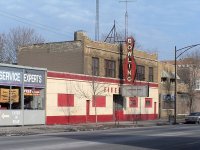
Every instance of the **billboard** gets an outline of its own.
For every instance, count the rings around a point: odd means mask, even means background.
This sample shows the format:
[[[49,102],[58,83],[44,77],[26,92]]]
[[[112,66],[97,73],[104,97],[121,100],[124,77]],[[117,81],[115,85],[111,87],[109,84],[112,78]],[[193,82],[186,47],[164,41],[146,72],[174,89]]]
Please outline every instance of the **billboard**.
[[[121,90],[121,95],[127,97],[135,97],[133,96],[140,97],[148,97],[149,95],[149,87],[147,85],[143,86],[138,86],[128,85],[124,85],[126,86],[122,86],[120,92]]]

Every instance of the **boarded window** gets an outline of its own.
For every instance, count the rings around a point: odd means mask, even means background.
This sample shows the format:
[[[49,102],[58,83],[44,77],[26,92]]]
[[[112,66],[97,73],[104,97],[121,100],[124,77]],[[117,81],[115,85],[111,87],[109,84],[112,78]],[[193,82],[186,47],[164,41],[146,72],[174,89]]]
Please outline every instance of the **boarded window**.
[[[106,107],[106,97],[104,96],[93,96],[92,105],[94,108],[95,106],[95,101],[96,103],[96,107]]]
[[[145,107],[147,108],[151,108],[152,106],[152,98],[145,98]]]
[[[73,107],[74,105],[74,94],[58,94],[58,106],[61,107]]]
[[[129,107],[138,107],[138,97],[130,97],[129,100]]]

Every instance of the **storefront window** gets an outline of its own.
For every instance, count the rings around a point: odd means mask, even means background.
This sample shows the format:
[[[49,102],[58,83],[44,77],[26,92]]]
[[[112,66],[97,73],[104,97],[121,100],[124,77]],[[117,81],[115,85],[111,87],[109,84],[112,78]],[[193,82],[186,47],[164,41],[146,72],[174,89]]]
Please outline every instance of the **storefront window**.
[[[0,109],[5,109],[3,110],[12,109],[19,109],[21,108],[21,104],[20,97],[21,96],[20,91],[21,93],[20,87],[10,86],[0,86]]]
[[[32,88],[25,88],[24,91],[24,109],[39,110],[43,110],[44,108],[44,89]]]
[[[13,67],[4,66],[0,66],[0,109],[4,110],[21,109],[40,110],[44,110],[45,94],[45,70],[29,69],[25,68]]]

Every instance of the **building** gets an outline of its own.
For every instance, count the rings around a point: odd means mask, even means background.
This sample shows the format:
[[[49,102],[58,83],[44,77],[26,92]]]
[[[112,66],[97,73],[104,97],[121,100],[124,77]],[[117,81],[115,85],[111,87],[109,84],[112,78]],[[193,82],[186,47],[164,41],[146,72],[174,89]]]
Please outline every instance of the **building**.
[[[25,66],[14,65],[0,64],[0,126],[21,125],[26,125],[45,124],[46,117],[45,114],[45,109],[46,89],[46,69],[42,68],[29,67]]]
[[[75,32],[74,41],[51,43],[47,43],[32,45],[20,48],[18,56],[19,56],[18,63],[20,64],[38,67],[44,67],[48,69],[47,84],[46,115],[48,124],[61,123],[74,123],[90,121],[94,121],[94,115],[97,110],[98,121],[126,120],[141,119],[153,119],[157,118],[158,114],[158,62],[156,54],[150,54],[142,51],[134,50],[135,51],[129,50],[127,45],[123,44],[115,44],[93,41],[91,41],[84,32],[81,31]],[[128,96],[122,94],[121,92],[123,87],[132,87],[138,91],[144,87],[149,87],[149,94],[142,97],[135,93]],[[90,89],[91,83],[99,85],[101,93],[94,93],[94,89]],[[96,107],[94,110],[94,97],[96,97]],[[84,90],[77,90],[77,84]],[[137,72],[134,78],[135,72],[132,70],[137,68]],[[124,78],[128,74],[131,80]],[[82,91],[84,96],[80,97],[80,91]],[[135,82],[132,81],[136,78]],[[128,90],[133,90],[132,88]]]
[[[175,87],[175,73],[174,69],[175,69],[174,65],[169,62],[159,62],[158,80],[159,84],[159,99],[160,105],[159,110],[160,108],[160,114],[159,114],[161,118],[165,118],[171,115],[174,115],[174,109],[175,101],[174,103]],[[189,113],[188,104],[189,99],[188,98],[188,88],[187,84],[183,83],[180,77],[177,74],[177,94],[176,103],[177,115],[184,115]]]
[[[93,76],[92,76],[62,72],[48,71],[47,84],[47,91],[46,114],[47,119],[46,122],[48,124],[62,124],[94,122],[97,120],[99,122],[113,121],[138,120],[150,120],[158,118],[158,85],[155,83],[149,83],[149,92],[149,97],[122,97],[119,91],[120,87],[120,80],[115,78],[109,78],[99,77],[94,80]],[[135,86],[147,85],[148,83],[144,82],[136,82]],[[96,95],[93,93],[96,92]]]
[[[200,63],[199,57],[199,53],[197,52],[190,54],[188,57],[177,61],[177,73],[180,77],[181,78],[180,82],[183,84],[187,84],[187,88],[188,92],[187,96],[188,100],[188,113],[192,112],[196,112],[200,111],[200,100],[199,102],[200,96],[200,68],[199,61]],[[171,64],[175,63],[171,61],[170,63],[173,63]]]
[[[37,44],[23,47],[19,48],[18,60],[18,64],[26,64],[27,66],[40,67],[44,67],[50,70],[65,72],[75,73],[89,75],[95,75],[105,77],[120,78],[122,71],[123,60],[125,59],[127,52],[125,45],[117,44],[113,44],[102,42],[93,41],[87,37],[86,33],[82,31],[79,31],[74,33],[74,41],[58,42]],[[158,79],[157,72],[158,65],[157,54],[151,54],[141,51],[134,50],[134,57],[138,67],[139,72],[137,79],[142,81],[157,82]]]

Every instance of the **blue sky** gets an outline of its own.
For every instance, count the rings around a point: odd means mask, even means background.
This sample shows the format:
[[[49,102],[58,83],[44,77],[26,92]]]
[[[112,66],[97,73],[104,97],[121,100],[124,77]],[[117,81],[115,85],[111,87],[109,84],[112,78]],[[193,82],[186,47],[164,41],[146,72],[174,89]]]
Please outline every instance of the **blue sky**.
[[[174,59],[174,46],[181,48],[188,45],[200,43],[200,31],[199,27],[200,21],[200,1],[198,0],[142,0],[133,0],[133,2],[128,3],[128,13],[129,17],[128,22],[128,27],[129,34],[134,35],[138,43],[142,46],[141,50],[158,53],[159,59],[161,60]],[[0,27],[0,33],[7,33],[12,27],[23,26],[34,28],[39,33],[48,41],[60,41],[73,40],[74,31],[80,30],[84,30],[91,39],[94,39],[95,35],[95,24],[96,0],[34,0],[30,1],[26,0],[0,0],[0,18],[1,22]],[[124,30],[124,23],[125,3],[122,3],[117,0],[100,0],[100,5],[99,9],[100,13],[100,38],[102,34],[108,34],[112,27],[115,19],[118,32],[123,34]]]

